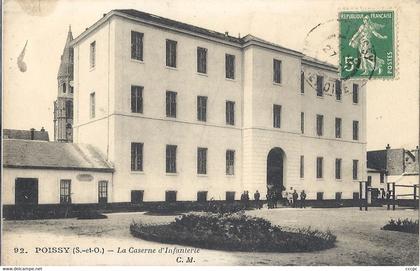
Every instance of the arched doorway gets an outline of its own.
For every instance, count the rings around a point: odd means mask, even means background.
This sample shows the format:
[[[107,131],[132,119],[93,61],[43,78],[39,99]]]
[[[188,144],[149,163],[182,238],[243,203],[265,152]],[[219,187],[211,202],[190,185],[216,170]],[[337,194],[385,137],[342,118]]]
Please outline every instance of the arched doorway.
[[[284,189],[284,165],[285,155],[284,151],[280,148],[277,147],[270,150],[267,157],[267,189],[273,189],[280,192]]]

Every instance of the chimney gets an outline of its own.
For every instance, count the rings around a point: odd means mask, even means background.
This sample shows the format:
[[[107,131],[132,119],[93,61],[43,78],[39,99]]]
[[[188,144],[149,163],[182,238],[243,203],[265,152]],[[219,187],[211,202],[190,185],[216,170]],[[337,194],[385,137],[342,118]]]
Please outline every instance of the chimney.
[[[227,30],[225,33],[226,38],[229,34],[229,32]]]
[[[241,34],[239,32],[238,34],[238,38],[240,39],[241,38]]]
[[[388,144],[387,143],[386,149],[389,150],[390,149],[390,145]]]
[[[34,140],[35,130],[36,129],[32,128],[30,130],[30,140]]]
[[[43,132],[45,132],[45,128],[43,126],[40,131]]]

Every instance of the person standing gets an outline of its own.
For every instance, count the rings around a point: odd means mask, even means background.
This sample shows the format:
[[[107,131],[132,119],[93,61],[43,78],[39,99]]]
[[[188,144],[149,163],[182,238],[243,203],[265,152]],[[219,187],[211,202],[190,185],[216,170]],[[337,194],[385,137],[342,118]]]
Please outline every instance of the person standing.
[[[306,194],[304,190],[302,190],[300,194],[300,198],[301,200],[300,204],[301,206],[299,207],[303,208],[306,208],[306,201],[305,203],[306,198]]]
[[[293,192],[291,191],[287,193],[288,204],[291,208],[293,204]]]
[[[260,194],[258,190],[256,190],[256,192],[254,194],[254,200],[257,208],[260,209],[261,209],[260,202]]]
[[[293,199],[293,208],[296,208],[297,206],[298,194],[295,189],[292,195]]]
[[[247,210],[249,206],[249,200],[250,200],[249,196],[249,192],[247,191],[243,192],[245,193],[244,200],[245,202],[245,206]]]

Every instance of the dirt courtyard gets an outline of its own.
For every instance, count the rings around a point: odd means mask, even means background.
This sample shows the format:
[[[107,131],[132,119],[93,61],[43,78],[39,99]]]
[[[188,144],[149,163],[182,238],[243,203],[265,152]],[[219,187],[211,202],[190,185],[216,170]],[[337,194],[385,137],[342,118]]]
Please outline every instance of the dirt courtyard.
[[[141,213],[121,213],[107,214],[109,219],[95,220],[60,219],[23,221],[3,221],[2,264],[7,265],[398,265],[411,266],[419,264],[419,244],[418,235],[398,232],[384,231],[379,229],[391,218],[401,218],[418,219],[418,210],[406,209],[398,209],[394,211],[388,211],[384,208],[370,208],[367,213],[356,208],[321,209],[310,208],[300,209],[280,208],[248,211],[247,214],[265,218],[283,227],[309,227],[321,230],[331,230],[337,237],[336,247],[324,251],[305,253],[261,253],[220,251],[200,249],[193,251],[174,251],[174,248],[186,248],[185,246],[164,244],[146,241],[132,237],[129,232],[129,226],[132,220],[157,224],[172,222],[176,216],[152,216]]]

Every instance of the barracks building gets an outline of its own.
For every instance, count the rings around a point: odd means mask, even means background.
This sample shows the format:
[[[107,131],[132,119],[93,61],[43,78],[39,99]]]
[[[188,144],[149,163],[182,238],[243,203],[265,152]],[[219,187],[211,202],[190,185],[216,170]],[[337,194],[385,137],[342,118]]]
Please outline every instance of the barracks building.
[[[175,201],[238,200],[245,189],[252,194],[258,189],[264,199],[268,188],[305,190],[308,200],[352,199],[359,190],[359,181],[366,179],[366,103],[364,82],[349,80],[340,80],[337,67],[251,35],[235,37],[135,10],[112,10],[74,39],[70,31],[63,55],[68,68],[60,66],[58,77],[59,85],[55,116],[55,139],[62,142],[44,142],[42,148],[57,148],[57,144],[68,145],[59,161],[65,165],[75,152],[79,155],[73,162],[74,169],[59,165],[48,182],[39,179],[36,188],[40,190],[51,181],[56,183],[54,195],[48,194],[44,200],[38,192],[39,203],[60,203],[60,199],[71,197],[71,203]],[[7,175],[12,187],[20,173],[15,173],[16,167],[12,165],[14,174]],[[15,204],[14,192],[4,204]],[[27,140],[27,145],[36,142]]]

